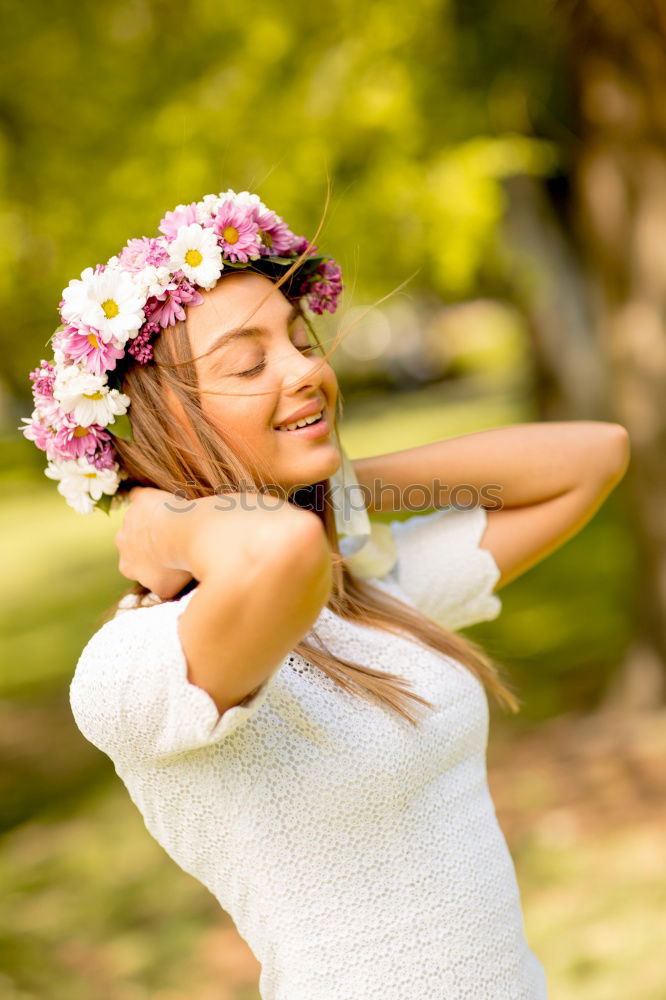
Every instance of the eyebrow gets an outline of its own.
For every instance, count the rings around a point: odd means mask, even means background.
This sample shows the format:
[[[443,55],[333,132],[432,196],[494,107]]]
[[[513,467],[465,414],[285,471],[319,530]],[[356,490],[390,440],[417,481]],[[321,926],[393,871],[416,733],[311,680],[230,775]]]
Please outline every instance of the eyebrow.
[[[268,331],[266,327],[258,326],[251,326],[247,327],[239,327],[224,332],[218,336],[206,352],[208,354],[213,352],[220,348],[225,346],[233,340],[242,337],[253,337],[265,335]],[[287,317],[287,326],[291,326],[295,319],[302,315],[302,311],[297,305],[293,305]]]

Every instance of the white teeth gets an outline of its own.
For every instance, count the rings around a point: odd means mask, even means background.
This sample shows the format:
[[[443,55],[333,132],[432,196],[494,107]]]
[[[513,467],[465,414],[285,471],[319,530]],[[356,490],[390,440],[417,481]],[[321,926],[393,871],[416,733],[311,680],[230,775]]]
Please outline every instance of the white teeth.
[[[323,410],[311,416],[296,422],[278,427],[279,430],[286,430],[288,431],[303,427],[318,421],[323,416]]]

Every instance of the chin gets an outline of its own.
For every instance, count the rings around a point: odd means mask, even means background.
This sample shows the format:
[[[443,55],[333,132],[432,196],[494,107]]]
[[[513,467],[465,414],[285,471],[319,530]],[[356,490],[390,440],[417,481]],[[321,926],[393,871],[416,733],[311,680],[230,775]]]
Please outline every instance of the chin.
[[[342,463],[342,457],[336,446],[332,444],[326,450],[326,454],[317,458],[313,457],[311,466],[308,470],[308,478],[311,483],[318,482],[327,479],[338,471]]]
[[[342,464],[342,457],[337,447],[332,443],[327,447],[322,449],[321,455],[312,455],[307,463],[303,463],[296,474],[289,470],[289,474],[284,477],[283,484],[289,483],[291,489],[295,486],[300,487],[313,484],[327,479],[336,473]]]
[[[331,454],[325,474],[321,476],[322,479],[330,477],[339,470],[342,464],[342,456],[336,445],[331,444],[330,448]]]

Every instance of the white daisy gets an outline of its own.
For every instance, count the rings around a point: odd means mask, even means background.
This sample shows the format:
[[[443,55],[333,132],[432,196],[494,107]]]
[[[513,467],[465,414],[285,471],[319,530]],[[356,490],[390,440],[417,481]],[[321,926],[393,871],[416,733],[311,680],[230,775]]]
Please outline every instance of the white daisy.
[[[83,456],[75,460],[57,461],[49,462],[44,472],[47,477],[58,481],[57,490],[78,513],[88,514],[93,511],[95,501],[99,500],[103,493],[113,495],[116,491],[120,482],[117,467],[110,469],[98,469]]]
[[[168,288],[172,277],[172,272],[170,268],[166,266],[160,266],[148,265],[140,271],[134,274],[134,281],[142,296],[146,299],[152,296],[160,297]]]
[[[104,271],[97,273],[91,268],[84,269],[80,279],[73,279],[63,293],[64,302],[61,313],[65,322],[82,323],[98,330],[103,341],[108,344],[112,336],[121,347],[132,331],[138,330],[144,322],[143,306],[145,302],[131,275],[115,266],[113,261]]]
[[[75,365],[70,365],[57,372],[53,392],[54,398],[58,400],[63,412],[72,414],[73,418],[82,426],[86,427],[94,423],[103,427],[114,422],[115,416],[125,414],[130,404],[129,396],[121,393],[116,389],[110,389],[106,381],[106,376],[98,376],[82,369]]]
[[[222,200],[222,196],[211,194],[205,196],[201,201],[197,203],[197,216],[199,223],[205,226],[209,223],[215,215]]]
[[[217,243],[216,233],[211,229],[203,227],[196,222],[179,228],[176,238],[170,245],[169,250],[171,262],[174,270],[182,270],[185,275],[199,286],[208,289],[213,287],[219,278],[223,267],[221,251]]]

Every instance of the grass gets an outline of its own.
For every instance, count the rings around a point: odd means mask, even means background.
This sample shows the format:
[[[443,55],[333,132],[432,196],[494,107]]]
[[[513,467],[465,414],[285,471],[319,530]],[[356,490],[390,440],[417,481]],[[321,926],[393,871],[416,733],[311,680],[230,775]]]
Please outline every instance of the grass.
[[[548,833],[547,823],[521,856],[516,868],[523,893],[528,940],[545,968],[553,1000],[620,1000],[631,995],[632,1000],[662,1000],[666,993],[666,974],[663,957],[666,903],[666,857],[662,821],[602,833],[587,840],[578,840],[566,825],[555,835]]]
[[[80,516],[70,509],[47,481],[5,489],[0,504],[2,523],[0,539],[10,573],[4,575],[0,584],[0,600],[2,608],[2,651],[0,673],[0,695],[7,697],[61,681],[74,662],[86,636],[94,631],[102,612],[125,588],[126,581],[118,575],[113,536],[120,523],[118,513],[109,517],[97,512],[89,516]]]

